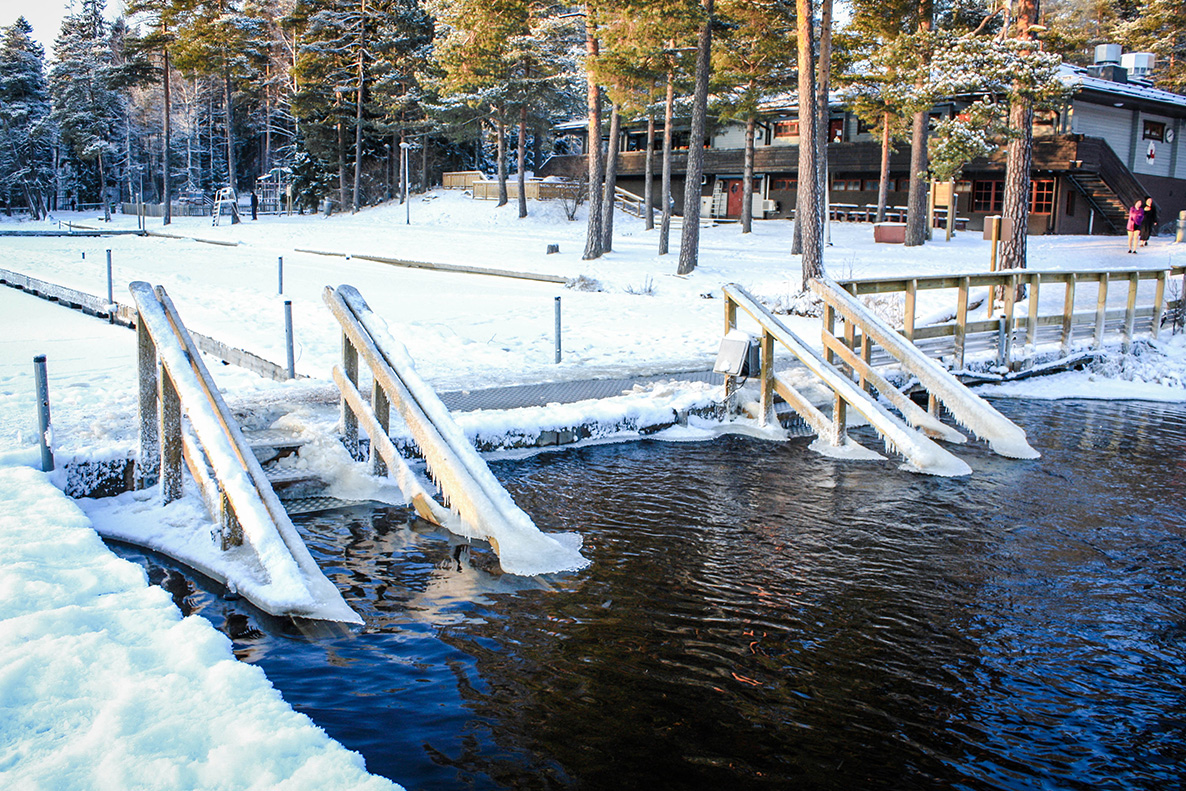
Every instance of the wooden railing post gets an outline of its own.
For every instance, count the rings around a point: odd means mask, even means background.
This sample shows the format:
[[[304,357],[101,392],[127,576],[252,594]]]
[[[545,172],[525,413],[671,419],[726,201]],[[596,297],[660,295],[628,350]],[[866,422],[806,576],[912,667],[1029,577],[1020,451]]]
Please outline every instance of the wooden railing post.
[[[358,419],[343,396],[341,402],[341,416],[343,440],[352,458],[359,459]],[[358,356],[357,352],[347,335],[343,332],[342,341],[343,371],[352,384],[358,386]]]
[[[389,431],[390,403],[387,394],[377,379],[373,383],[372,408],[379,426],[386,435]],[[387,474],[387,467],[379,452],[379,444],[372,436],[370,446],[370,457],[373,474],[385,478]]]
[[[158,399],[158,364],[155,346],[142,317],[138,312],[136,320],[138,349],[138,368],[139,390],[138,406],[139,418],[139,446],[134,481],[135,490],[145,489],[157,483],[160,475],[160,445]]]
[[[1009,275],[1004,286],[1003,313],[1004,337],[1001,351],[1003,358],[1002,364],[1012,369],[1013,365],[1012,358],[1012,345],[1014,329],[1014,315],[1016,298],[1019,285],[1019,276],[1016,272]]]
[[[823,332],[828,336],[835,337],[835,325],[836,315],[833,306],[829,303],[825,303],[824,307],[823,326]],[[824,347],[824,355],[827,362],[834,365],[835,361],[835,355],[825,342]]]
[[[160,421],[160,482],[162,503],[167,504],[182,497],[182,473],[183,449],[180,400],[174,384],[167,370],[161,368],[158,373],[159,389]]]
[[[905,293],[904,312],[904,329],[903,334],[907,340],[913,341],[916,316],[916,300],[918,283],[917,279],[910,279],[907,284]]]
[[[1077,276],[1073,272],[1066,282],[1061,340],[1061,355],[1065,356],[1070,353],[1073,340],[1073,319]]]
[[[760,391],[760,411],[759,424],[764,427],[768,425],[771,420],[776,420],[773,397],[774,393],[773,359],[774,355],[774,337],[763,327],[760,351],[760,366],[761,370]]]
[[[839,446],[843,445],[847,437],[847,403],[840,394],[839,392],[834,392],[833,413],[832,419],[834,432],[831,441],[834,446]]]
[[[965,276],[960,279],[958,295],[955,334],[954,364],[953,369],[958,370],[963,368],[964,362],[968,305],[968,293],[971,279]]]
[[[1031,354],[1036,346],[1041,276],[1040,272],[1029,273],[1030,287],[1028,298],[1029,304],[1026,332],[1026,343]]]
[[[1151,334],[1152,338],[1157,339],[1159,335],[1160,324],[1162,323],[1164,311],[1164,300],[1167,280],[1168,278],[1168,271],[1162,271],[1157,274],[1156,282],[1153,317],[1152,316]]]
[[[1096,315],[1093,346],[1099,349],[1102,345],[1106,321],[1106,316],[1107,296],[1109,280],[1109,276],[1107,272],[1103,272],[1098,277],[1098,290]]]
[[[1133,341],[1137,294],[1139,283],[1139,273],[1134,271],[1129,274],[1129,283],[1123,332],[1122,350],[1126,352],[1131,349]]]
[[[724,336],[737,327],[737,305],[730,296],[725,294]],[[736,386],[736,379],[733,375],[725,374],[724,381],[725,408],[727,414],[732,414],[734,410],[733,400],[734,390]]]

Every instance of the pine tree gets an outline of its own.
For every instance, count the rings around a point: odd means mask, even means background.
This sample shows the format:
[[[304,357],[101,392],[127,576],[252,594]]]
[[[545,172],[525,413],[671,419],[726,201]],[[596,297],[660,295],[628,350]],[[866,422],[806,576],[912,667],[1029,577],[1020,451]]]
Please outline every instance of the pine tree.
[[[9,205],[14,191],[18,191],[35,220],[42,218],[48,209],[45,195],[52,178],[52,125],[49,120],[50,105],[44,70],[44,50],[31,38],[32,27],[22,15],[10,26],[0,30],[0,162],[0,189]]]
[[[61,132],[62,142],[70,147],[75,157],[82,163],[95,162],[97,169],[97,198],[103,205],[105,219],[110,220],[110,208],[107,193],[107,158],[114,153],[123,112],[118,95],[112,88],[113,59],[106,35],[108,26],[102,16],[104,0],[82,0],[80,11],[65,18],[55,46],[56,62],[50,74],[50,87],[54,107],[52,116]]]
[[[680,256],[677,274],[690,274],[698,264],[700,218],[700,184],[703,173],[704,146],[707,130],[707,100],[711,71],[712,31],[714,19],[714,0],[703,0],[703,17],[697,40],[695,83],[692,101],[692,114],[685,182],[684,211],[682,227]]]

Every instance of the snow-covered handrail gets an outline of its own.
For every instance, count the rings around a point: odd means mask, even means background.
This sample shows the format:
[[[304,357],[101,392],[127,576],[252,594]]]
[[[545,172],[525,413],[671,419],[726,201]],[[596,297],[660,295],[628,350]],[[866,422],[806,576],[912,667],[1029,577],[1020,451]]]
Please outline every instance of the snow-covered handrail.
[[[181,496],[181,456],[199,484],[209,510],[220,523],[223,549],[242,553],[239,544],[252,551],[263,572],[262,578],[235,579],[199,559],[202,555],[170,554],[216,579],[227,583],[268,613],[360,624],[361,620],[318,567],[275,494],[203,362],[197,348],[164,289],[137,280],[128,286],[137,307],[137,326],[141,336],[140,378],[142,439],[138,485],[143,486],[150,478],[147,468],[159,462],[162,498],[166,503]],[[182,408],[188,418],[196,444],[181,429]],[[161,426],[156,423],[158,392],[160,401]]]
[[[1003,456],[1022,459],[1037,459],[1040,454],[1029,445],[1024,430],[1002,415],[983,399],[976,395],[937,362],[927,356],[879,317],[869,311],[849,293],[828,278],[810,280],[811,289],[852,326],[859,328],[865,337],[879,344],[900,363],[906,371],[916,376],[923,387],[943,403],[956,421],[987,441],[994,451]]]
[[[348,443],[355,437],[359,420],[372,438],[372,447],[389,453],[385,421],[364,412],[356,394],[359,358],[370,367],[384,412],[392,408],[405,422],[452,511],[461,518],[432,518],[461,535],[488,540],[498,555],[504,571],[524,576],[578,569],[589,563],[579,552],[579,535],[542,533],[502,487],[434,391],[418,374],[403,345],[391,336],[384,321],[373,312],[356,289],[345,284],[336,289],[326,287],[323,298],[344,331],[344,366],[335,370],[335,377],[343,388],[343,425]],[[407,497],[423,516],[427,503],[419,502],[422,490],[417,484],[407,487],[414,479],[399,460],[384,458]]]
[[[764,341],[764,359],[762,367],[763,415],[768,412],[768,387],[774,388],[823,436],[836,446],[845,441],[844,424],[845,405],[851,406],[877,430],[888,446],[905,456],[915,470],[925,473],[951,477],[971,474],[971,468],[963,461],[908,425],[890,412],[801,339],[743,288],[734,283],[723,287],[728,306],[735,306],[745,311],[760,324],[767,336],[790,351],[822,382],[833,392],[836,406],[833,419],[830,424],[821,419],[823,415],[803,398],[784,380],[772,373],[772,346]],[[828,437],[820,428],[832,429]]]

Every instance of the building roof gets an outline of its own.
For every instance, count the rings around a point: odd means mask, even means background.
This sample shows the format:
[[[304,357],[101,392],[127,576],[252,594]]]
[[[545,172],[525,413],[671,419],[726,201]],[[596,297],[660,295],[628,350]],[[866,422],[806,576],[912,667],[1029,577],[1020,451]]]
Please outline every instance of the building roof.
[[[1060,78],[1064,83],[1081,91],[1091,92],[1156,104],[1165,105],[1165,109],[1175,108],[1178,115],[1186,111],[1186,96],[1135,82],[1121,83],[1093,76],[1085,68],[1064,64],[1060,68]]]

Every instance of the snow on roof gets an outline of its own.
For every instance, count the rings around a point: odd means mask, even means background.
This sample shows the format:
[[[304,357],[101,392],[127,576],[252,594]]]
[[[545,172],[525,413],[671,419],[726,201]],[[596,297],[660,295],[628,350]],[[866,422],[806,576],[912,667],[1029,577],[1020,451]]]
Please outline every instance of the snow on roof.
[[[1082,90],[1089,90],[1166,104],[1181,108],[1186,108],[1186,96],[1138,83],[1123,83],[1092,76],[1087,69],[1063,63],[1060,69],[1060,78],[1066,84]]]

